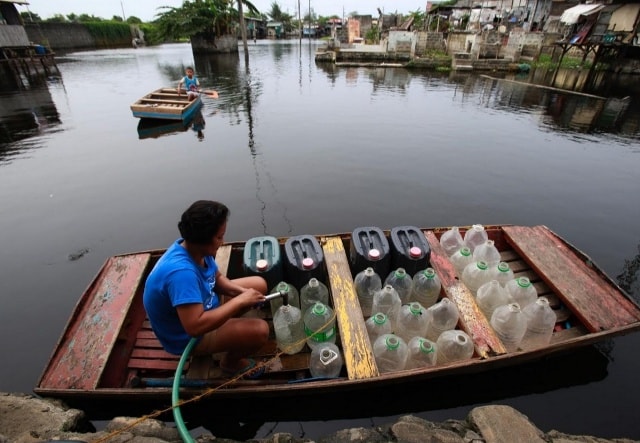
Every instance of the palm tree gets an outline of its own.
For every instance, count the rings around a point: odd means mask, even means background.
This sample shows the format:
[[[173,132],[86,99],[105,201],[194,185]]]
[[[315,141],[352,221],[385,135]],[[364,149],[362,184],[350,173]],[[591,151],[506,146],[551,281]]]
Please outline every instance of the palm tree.
[[[161,7],[166,11],[158,15],[157,24],[160,37],[169,40],[175,40],[183,38],[190,38],[194,52],[230,52],[237,49],[237,40],[235,33],[237,24],[241,22],[241,29],[244,29],[244,19],[239,20],[239,12],[234,9],[235,0],[185,0],[181,7]],[[252,12],[259,13],[256,7],[250,2],[246,0],[238,0],[238,10],[242,10],[243,3]],[[224,43],[219,45],[220,39]]]

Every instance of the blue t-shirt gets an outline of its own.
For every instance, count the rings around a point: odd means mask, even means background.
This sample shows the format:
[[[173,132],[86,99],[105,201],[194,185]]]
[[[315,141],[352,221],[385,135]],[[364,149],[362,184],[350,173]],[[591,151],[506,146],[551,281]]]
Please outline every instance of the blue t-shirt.
[[[205,256],[205,267],[196,264],[185,248],[180,245],[183,239],[177,239],[167,250],[158,261],[147,278],[145,285],[143,299],[144,305],[153,330],[166,351],[178,355],[182,354],[191,338],[184,329],[177,314],[176,306],[195,303],[202,303],[205,311],[219,306],[219,299],[214,290],[216,282],[215,278],[218,268],[213,257]]]
[[[190,79],[188,76],[184,76],[185,89],[188,91],[196,91],[198,86],[199,86],[199,82],[197,78],[195,76]]]

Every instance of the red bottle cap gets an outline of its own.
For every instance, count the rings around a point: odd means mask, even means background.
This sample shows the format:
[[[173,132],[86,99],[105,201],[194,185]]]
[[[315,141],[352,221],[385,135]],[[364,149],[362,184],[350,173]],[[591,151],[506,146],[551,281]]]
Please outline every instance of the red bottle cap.
[[[314,260],[308,257],[303,259],[302,264],[304,269],[310,269],[312,268],[314,264]]]
[[[368,253],[368,256],[370,260],[379,260],[380,258],[380,252],[379,250],[374,248],[375,249],[370,249]]]
[[[410,248],[409,253],[412,258],[419,258],[422,256],[422,252],[420,248],[415,246]]]

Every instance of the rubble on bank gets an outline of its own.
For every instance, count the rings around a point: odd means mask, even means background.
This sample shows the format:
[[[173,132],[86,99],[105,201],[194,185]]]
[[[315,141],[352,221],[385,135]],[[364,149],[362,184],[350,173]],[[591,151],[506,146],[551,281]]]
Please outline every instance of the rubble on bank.
[[[527,417],[511,407],[502,405],[475,407],[465,420],[449,420],[437,424],[414,416],[402,416],[394,423],[378,427],[345,429],[314,440],[299,438],[287,433],[279,433],[265,439],[246,440],[253,443],[352,443],[356,442],[379,443],[385,442],[414,443],[430,442],[437,443],[511,443],[516,442],[539,443],[640,443],[640,441],[621,438],[607,439],[590,436],[567,435],[555,430],[545,433],[536,427]],[[96,432],[82,411],[68,408],[60,402],[24,394],[0,393],[0,443],[35,443],[53,441],[65,441],[127,443],[178,443],[182,441],[178,430],[158,420],[118,417],[110,421],[104,430]],[[217,438],[209,433],[193,437],[198,442],[233,443],[237,440]]]

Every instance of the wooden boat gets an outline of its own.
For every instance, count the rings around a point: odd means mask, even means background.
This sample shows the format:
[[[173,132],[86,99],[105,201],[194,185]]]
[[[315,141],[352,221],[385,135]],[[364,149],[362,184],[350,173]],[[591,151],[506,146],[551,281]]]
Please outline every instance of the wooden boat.
[[[497,374],[514,366],[529,367],[556,354],[566,354],[612,337],[640,330],[640,307],[584,254],[544,226],[531,227],[503,225],[486,227],[489,236],[517,276],[527,276],[535,285],[538,295],[547,297],[557,314],[558,322],[550,344],[543,347],[508,352],[476,304],[472,294],[459,278],[438,240],[448,228],[421,229],[431,249],[430,264],[439,275],[443,286],[441,296],[451,299],[461,312],[458,327],[472,337],[475,347],[473,358],[439,366],[384,373],[379,373],[354,286],[350,260],[351,234],[316,236],[324,255],[324,268],[339,331],[338,344],[343,354],[344,364],[340,377],[333,379],[312,379],[308,368],[309,350],[292,355],[279,354],[273,339],[256,355],[268,362],[267,372],[260,380],[239,380],[229,384],[229,379],[221,375],[215,358],[191,358],[184,369],[180,398],[184,401],[209,390],[194,408],[212,415],[212,409],[202,406],[202,402],[212,402],[216,415],[237,403],[245,415],[250,412],[246,404],[257,405],[261,419],[277,418],[282,403],[292,404],[296,420],[301,412],[300,404],[316,406],[314,411],[327,411],[339,395],[364,395],[402,387],[412,389],[427,381],[430,392],[446,380],[457,385],[472,378],[459,376],[472,374],[474,382],[487,374]],[[142,302],[144,280],[163,250],[155,250],[110,257],[79,300],[34,390],[40,396],[62,399],[71,406],[85,410],[90,417],[101,417],[113,408],[119,414],[146,414],[171,405],[171,382],[180,357],[163,352],[146,318]],[[216,258],[221,271],[232,277],[241,275],[245,243],[233,242],[220,247]],[[257,310],[263,317],[270,320],[270,312]],[[571,378],[577,376],[574,365],[570,370]],[[569,366],[577,363],[570,359],[562,364]],[[278,239],[282,247],[287,239]]]
[[[175,120],[186,121],[194,116],[195,112],[202,107],[202,101],[200,97],[190,101],[185,93],[178,95],[177,90],[173,88],[162,88],[145,95],[130,106],[134,117],[149,119]]]

